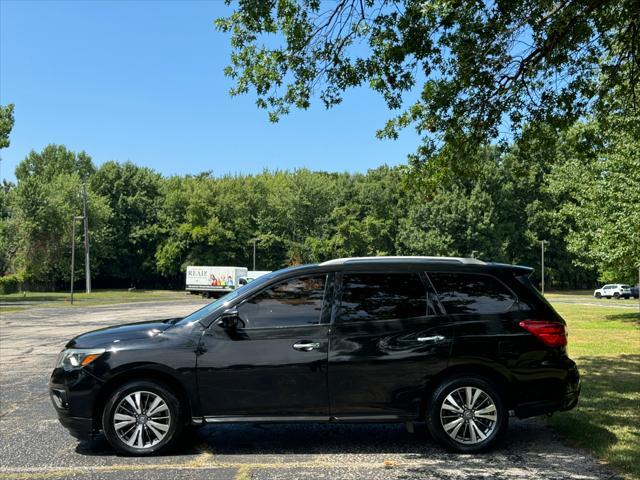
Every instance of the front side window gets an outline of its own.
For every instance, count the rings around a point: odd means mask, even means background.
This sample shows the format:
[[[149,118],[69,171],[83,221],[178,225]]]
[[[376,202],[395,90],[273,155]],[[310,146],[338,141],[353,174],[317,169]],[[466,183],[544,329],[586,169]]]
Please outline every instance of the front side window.
[[[465,273],[428,273],[433,284],[441,303],[448,314],[494,314],[508,312],[517,300],[511,291],[500,281],[489,275]]]
[[[365,321],[422,317],[435,314],[433,303],[433,293],[429,292],[418,273],[347,273],[343,274],[341,300],[338,315],[338,322]]]
[[[313,276],[303,276],[292,278],[271,286],[261,291],[240,305],[237,310],[240,318],[244,323],[244,328],[266,328],[313,325],[320,322],[326,283],[326,275],[315,275]]]

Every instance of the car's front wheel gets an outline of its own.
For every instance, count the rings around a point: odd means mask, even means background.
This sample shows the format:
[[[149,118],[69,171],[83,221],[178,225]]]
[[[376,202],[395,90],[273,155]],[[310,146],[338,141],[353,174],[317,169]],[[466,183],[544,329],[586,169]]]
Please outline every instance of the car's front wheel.
[[[427,425],[433,438],[446,447],[453,450],[465,453],[474,453],[484,451],[492,447],[504,432],[508,424],[508,411],[497,388],[489,380],[468,376],[461,376],[444,381],[432,394],[427,413]]]
[[[602,297],[601,292],[600,294],[599,292],[595,294],[595,297],[599,299]]]
[[[179,401],[171,391],[161,384],[148,381],[134,381],[121,386],[112,393],[105,406],[103,413],[103,428],[106,438],[116,451],[123,454],[141,456],[154,454],[167,449],[179,438],[183,428],[183,423],[181,418]]]

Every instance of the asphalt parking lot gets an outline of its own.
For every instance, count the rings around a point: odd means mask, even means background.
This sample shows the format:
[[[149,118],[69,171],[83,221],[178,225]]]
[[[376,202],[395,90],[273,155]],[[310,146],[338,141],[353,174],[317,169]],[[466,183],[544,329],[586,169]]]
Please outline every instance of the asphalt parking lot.
[[[82,332],[114,324],[180,316],[197,308],[204,303],[196,298],[184,301],[144,303],[91,307],[34,308],[18,312],[3,312],[0,321],[0,478],[33,479],[39,478],[136,479],[306,479],[537,479],[601,479],[618,478],[586,453],[568,445],[540,420],[512,420],[508,433],[497,449],[488,454],[473,456],[447,453],[437,446],[420,426],[412,435],[401,425],[225,425],[209,426],[193,433],[172,454],[153,458],[118,457],[101,436],[91,442],[77,443],[58,422],[47,392],[48,377],[57,353],[71,337]]]

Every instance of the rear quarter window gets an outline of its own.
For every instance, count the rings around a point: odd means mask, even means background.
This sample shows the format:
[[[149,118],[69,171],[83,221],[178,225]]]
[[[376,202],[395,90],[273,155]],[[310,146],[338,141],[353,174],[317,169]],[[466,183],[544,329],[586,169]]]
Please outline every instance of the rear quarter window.
[[[447,314],[497,314],[507,312],[517,303],[517,299],[511,290],[495,277],[485,274],[446,272],[432,272],[428,274],[433,284],[439,299]]]

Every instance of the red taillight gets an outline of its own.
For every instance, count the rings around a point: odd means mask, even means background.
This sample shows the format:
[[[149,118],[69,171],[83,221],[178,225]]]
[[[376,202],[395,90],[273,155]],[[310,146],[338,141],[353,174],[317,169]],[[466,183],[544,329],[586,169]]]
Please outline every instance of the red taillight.
[[[564,325],[563,324],[540,320],[524,320],[519,322],[520,326],[532,334],[540,340],[546,345],[550,347],[559,347],[567,345],[567,333]]]

